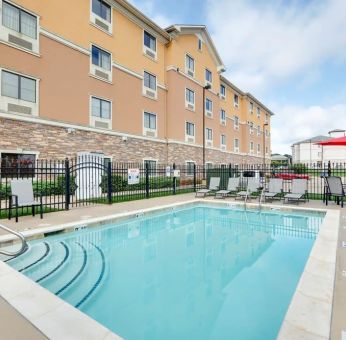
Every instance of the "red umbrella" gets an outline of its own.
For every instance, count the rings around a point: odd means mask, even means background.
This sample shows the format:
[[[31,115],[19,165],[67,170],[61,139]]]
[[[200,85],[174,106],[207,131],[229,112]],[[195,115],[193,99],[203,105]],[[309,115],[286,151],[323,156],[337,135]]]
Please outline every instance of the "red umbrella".
[[[335,138],[323,141],[316,143],[317,144],[324,146],[331,146],[335,145],[340,146],[346,146],[346,136],[343,137]]]

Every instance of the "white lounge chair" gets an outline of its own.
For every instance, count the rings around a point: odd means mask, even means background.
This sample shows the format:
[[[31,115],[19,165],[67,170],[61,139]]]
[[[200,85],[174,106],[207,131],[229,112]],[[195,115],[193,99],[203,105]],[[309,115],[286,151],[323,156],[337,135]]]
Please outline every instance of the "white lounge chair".
[[[325,199],[326,205],[328,205],[328,201],[332,195],[336,200],[338,205],[341,200],[341,206],[343,209],[344,203],[344,198],[346,195],[344,186],[342,182],[341,177],[335,176],[328,176],[330,177],[325,177],[326,187],[327,185],[326,191],[326,195]]]
[[[208,189],[202,189],[197,191],[196,193],[196,197],[203,196],[201,197],[206,197],[206,195],[210,194],[218,190],[220,185],[220,177],[211,177],[210,180]]]
[[[268,191],[264,192],[264,194],[263,195],[265,200],[272,200],[276,198],[282,199],[281,198],[279,195],[282,194],[283,190],[283,179],[277,178],[271,178],[269,181]]]
[[[293,179],[292,182],[292,187],[291,191],[284,196],[284,203],[288,203],[291,201],[295,201],[299,204],[299,201],[306,201],[308,198],[308,193],[307,186],[308,188],[308,183],[307,179]]]
[[[236,193],[238,189],[239,185],[239,177],[234,177],[236,178],[229,178],[228,181],[227,189],[225,190],[220,190],[215,193],[215,198],[224,198],[233,193]]]
[[[236,199],[243,199],[247,198],[248,199],[252,197],[254,193],[258,192],[258,191],[261,186],[259,181],[260,180],[253,177],[249,177],[247,181],[247,186],[246,190],[238,192],[236,195]]]
[[[32,181],[29,179],[12,179],[11,182],[11,194],[9,204],[9,220],[12,216],[12,209],[15,208],[16,210],[16,222],[18,222],[18,208],[25,207],[32,207],[32,215],[35,216],[35,207],[40,205],[40,217],[43,218],[43,213],[42,194],[40,197],[40,201],[37,201],[34,196]]]

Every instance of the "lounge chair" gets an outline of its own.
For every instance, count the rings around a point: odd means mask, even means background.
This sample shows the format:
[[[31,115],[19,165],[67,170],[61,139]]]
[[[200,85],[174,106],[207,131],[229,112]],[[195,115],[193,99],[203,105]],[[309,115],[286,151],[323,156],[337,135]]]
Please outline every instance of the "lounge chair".
[[[196,197],[203,196],[201,197],[206,197],[206,195],[211,194],[219,189],[220,183],[220,177],[211,177],[210,180],[208,189],[202,189],[197,191],[196,193]]]
[[[272,178],[269,180],[269,184],[268,191],[264,192],[263,195],[265,201],[268,200],[272,200],[276,198],[282,199],[281,198],[279,195],[283,193],[283,179],[277,178]]]
[[[258,191],[261,186],[258,179],[251,177],[249,177],[247,181],[247,185],[246,190],[238,192],[236,195],[235,199],[240,199],[251,198],[252,195],[253,197],[253,194],[258,192]]]
[[[239,185],[239,177],[235,177],[233,178],[229,178],[227,188],[226,190],[220,190],[215,193],[215,198],[224,198],[233,193],[236,193],[238,189]]]
[[[32,215],[35,216],[35,207],[40,205],[40,214],[41,220],[43,217],[43,211],[42,194],[40,197],[40,201],[37,201],[34,196],[32,181],[29,179],[12,179],[11,182],[11,193],[9,203],[9,214],[8,218],[11,219],[12,215],[12,209],[15,208],[16,212],[15,218],[18,223],[18,208],[25,207],[32,207]]]
[[[343,207],[344,203],[344,197],[346,196],[345,191],[344,185],[342,183],[341,177],[333,176],[329,176],[331,177],[325,177],[326,187],[327,185],[326,192],[326,197],[325,202],[326,200],[326,205],[328,205],[328,201],[332,195],[336,200],[338,205],[341,200],[341,207]]]
[[[308,183],[307,179],[293,179],[292,182],[292,187],[291,191],[284,196],[284,203],[288,203],[291,201],[295,201],[299,204],[299,201],[306,201],[308,198],[308,192],[307,187]]]

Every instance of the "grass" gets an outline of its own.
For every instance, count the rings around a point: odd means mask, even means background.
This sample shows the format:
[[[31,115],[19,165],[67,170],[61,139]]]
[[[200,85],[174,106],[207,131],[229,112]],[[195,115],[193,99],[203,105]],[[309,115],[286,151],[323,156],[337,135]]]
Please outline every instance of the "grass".
[[[19,217],[23,216],[32,215],[32,209],[33,208],[29,207],[18,208],[18,215]],[[43,208],[43,212],[44,214],[47,213],[59,211],[62,209],[58,209],[44,206]],[[8,210],[2,210],[4,209],[0,210],[0,219],[4,219],[8,218]],[[36,207],[35,212],[37,216],[40,214],[40,208],[38,207]],[[12,209],[12,218],[15,218],[15,213],[16,215],[15,209]]]

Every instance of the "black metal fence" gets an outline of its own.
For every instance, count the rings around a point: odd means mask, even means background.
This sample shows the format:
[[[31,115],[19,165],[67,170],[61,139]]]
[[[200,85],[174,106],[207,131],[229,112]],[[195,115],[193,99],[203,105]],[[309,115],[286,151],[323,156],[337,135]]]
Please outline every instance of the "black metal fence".
[[[11,180],[15,178],[29,178],[32,182],[34,195],[42,195],[45,212],[69,209],[78,206],[96,204],[109,204],[118,202],[192,192],[208,186],[210,177],[220,177],[220,189],[227,188],[228,177],[241,177],[245,181],[247,177],[257,177],[265,187],[271,177],[284,179],[284,192],[289,192],[293,178],[304,178],[308,180],[308,191],[310,199],[322,199],[324,187],[324,176],[331,175],[340,176],[345,184],[346,178],[346,163],[315,165],[307,165],[301,164],[288,167],[273,167],[269,165],[236,165],[232,164],[206,167],[190,163],[186,165],[145,163],[129,163],[107,162],[101,158],[89,156],[60,160],[39,160],[35,162],[1,162],[0,177],[0,218],[6,218],[8,215],[11,190]],[[20,214],[31,214],[30,207],[20,209]]]

